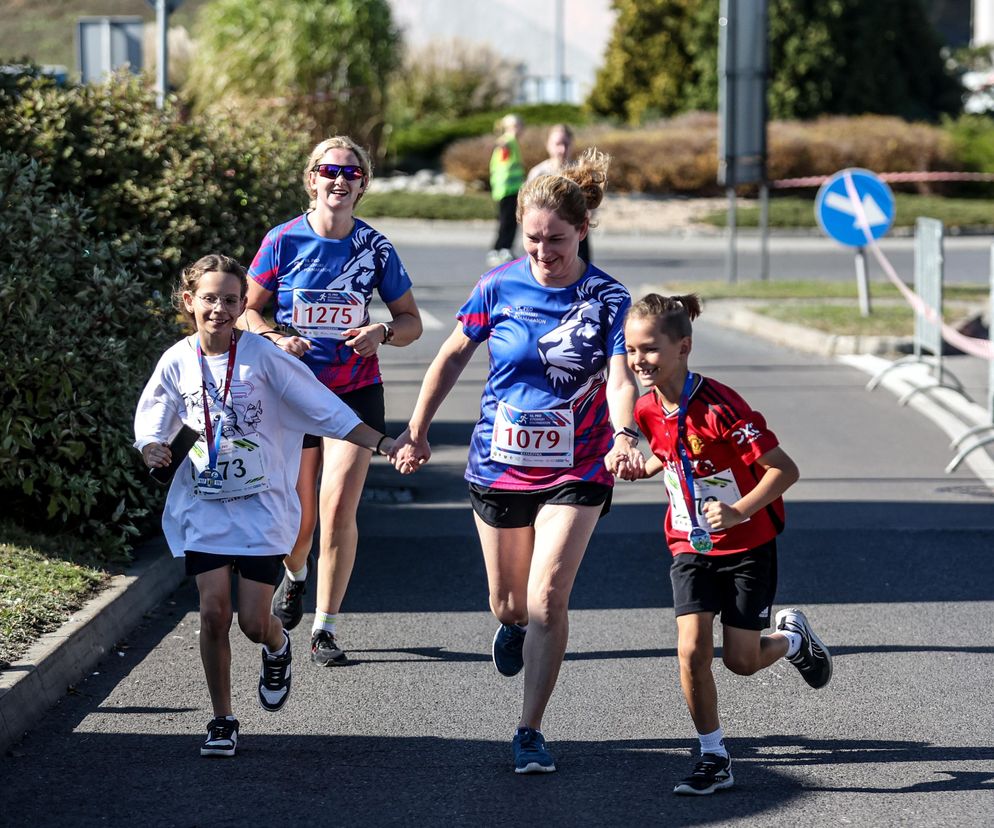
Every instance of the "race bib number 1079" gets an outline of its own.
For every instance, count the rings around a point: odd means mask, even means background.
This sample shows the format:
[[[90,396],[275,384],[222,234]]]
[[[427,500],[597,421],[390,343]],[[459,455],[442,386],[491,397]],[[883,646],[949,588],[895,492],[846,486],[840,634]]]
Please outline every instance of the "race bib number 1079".
[[[502,402],[498,406],[494,424],[490,458],[496,461],[518,466],[570,467],[574,465],[574,429],[573,412],[569,410],[520,411]]]

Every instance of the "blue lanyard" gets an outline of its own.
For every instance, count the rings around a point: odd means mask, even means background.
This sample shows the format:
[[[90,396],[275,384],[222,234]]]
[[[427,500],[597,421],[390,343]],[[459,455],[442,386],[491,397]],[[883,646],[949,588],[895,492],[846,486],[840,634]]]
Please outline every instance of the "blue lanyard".
[[[685,445],[686,431],[686,418],[690,395],[692,391],[695,378],[694,373],[688,372],[680,398],[678,410],[677,433],[676,447],[680,462],[678,468],[681,485],[687,504],[688,511],[691,522],[695,528],[699,527],[697,516],[693,466]]]
[[[218,412],[212,424],[210,413],[207,386],[210,375],[205,363],[200,342],[198,337],[196,350],[202,374],[202,397],[204,412],[205,435],[208,451],[208,467],[212,470],[217,469],[217,461],[220,450],[222,438],[222,431],[220,423],[222,414]],[[218,401],[221,413],[223,413],[225,401],[230,392],[237,347],[234,331],[229,348],[225,382]]]

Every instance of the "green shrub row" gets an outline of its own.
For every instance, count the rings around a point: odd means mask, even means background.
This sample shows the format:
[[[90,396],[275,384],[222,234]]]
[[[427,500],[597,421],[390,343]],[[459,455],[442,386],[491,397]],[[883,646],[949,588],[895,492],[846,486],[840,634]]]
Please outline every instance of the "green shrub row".
[[[95,232],[93,214],[63,188],[55,173],[18,153],[0,152],[0,310],[5,320],[4,359],[0,364],[0,494],[6,513],[27,529],[87,536],[110,558],[123,556],[138,533],[149,505],[158,506],[133,449],[132,423],[136,397],[166,343],[178,337],[175,315],[142,270],[153,250],[135,233],[128,242],[112,244]]]
[[[768,133],[768,175],[770,180],[834,174],[839,169],[855,166],[882,172],[994,169],[994,120],[964,118],[941,127],[918,123],[909,124],[896,117],[866,115],[855,117],[828,117],[809,122],[771,121]],[[595,145],[612,156],[610,187],[613,191],[670,194],[717,195],[718,117],[712,113],[691,113],[639,129],[622,129],[599,125],[580,126],[577,131],[576,153]],[[443,154],[444,171],[466,181],[487,185],[493,138],[480,136],[452,143]],[[527,167],[545,158],[545,130],[533,127],[526,129],[521,139],[522,153]],[[923,184],[904,188],[927,192],[950,192],[955,188]]]
[[[190,117],[173,105],[157,111],[153,94],[136,79],[118,77],[106,84],[61,89],[39,80],[0,98],[0,302],[5,321],[5,358],[0,365],[0,500],[21,526],[51,534],[66,532],[87,540],[108,560],[125,556],[134,540],[157,523],[162,491],[151,485],[132,444],[132,419],[139,393],[161,352],[180,335],[168,298],[181,267],[208,252],[224,252],[248,263],[269,227],[298,213],[307,202],[300,177],[309,147],[307,137],[223,118]]]
[[[184,264],[212,251],[223,251],[245,262],[253,256],[267,228],[299,212],[307,204],[300,177],[309,147],[301,134],[270,129],[264,122],[244,123],[222,117],[189,118],[176,106],[157,111],[153,92],[134,76],[118,75],[108,83],[59,88],[43,81],[27,85],[17,97],[0,106],[0,146],[35,159],[53,171],[62,190],[76,196],[93,213],[93,230],[122,245],[140,233],[156,245],[157,255],[146,264],[166,288]]]
[[[410,126],[395,129],[390,133],[387,143],[387,160],[389,165],[399,169],[410,170],[427,162],[434,161],[447,146],[460,139],[493,135],[495,122],[504,115],[512,111],[520,115],[526,124],[549,125],[560,122],[567,122],[573,124],[586,123],[586,118],[579,107],[568,104],[531,104],[495,111],[479,113],[452,120],[440,120],[424,119]]]

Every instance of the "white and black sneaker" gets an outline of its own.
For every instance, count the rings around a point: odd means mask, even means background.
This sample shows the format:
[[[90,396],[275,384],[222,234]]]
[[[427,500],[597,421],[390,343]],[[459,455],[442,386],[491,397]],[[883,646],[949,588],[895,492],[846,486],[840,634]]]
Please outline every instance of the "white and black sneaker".
[[[236,751],[239,725],[238,721],[234,718],[216,717],[207,725],[207,737],[200,751],[201,756],[210,756],[233,757]]]
[[[832,678],[832,658],[828,649],[814,632],[803,612],[794,608],[780,610],[776,616],[776,630],[798,633],[803,638],[799,651],[788,659],[799,671],[806,682],[813,688],[818,689],[827,685]]]
[[[731,770],[731,757],[708,753],[704,753],[696,764],[692,773],[674,787],[674,793],[684,795],[709,795],[718,790],[733,787],[734,779]]]
[[[269,654],[264,646],[262,650],[262,662],[258,686],[258,696],[261,707],[265,710],[272,712],[280,710],[286,702],[290,694],[291,686],[291,667],[292,657],[290,640],[288,634],[284,629],[283,633],[286,643],[285,651],[280,655]]]

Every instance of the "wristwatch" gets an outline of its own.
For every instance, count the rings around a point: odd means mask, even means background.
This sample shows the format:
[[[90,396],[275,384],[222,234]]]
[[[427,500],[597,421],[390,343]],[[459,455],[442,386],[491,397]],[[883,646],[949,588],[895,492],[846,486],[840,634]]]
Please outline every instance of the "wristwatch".
[[[394,337],[394,329],[389,323],[385,322],[378,323],[383,327],[384,331],[384,338],[383,343],[385,344],[391,342]]]
[[[630,438],[633,442],[633,447],[637,446],[639,442],[639,433],[630,427],[624,427],[614,432],[613,437],[615,439],[620,435],[624,435]]]

